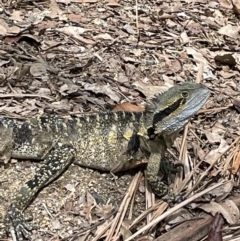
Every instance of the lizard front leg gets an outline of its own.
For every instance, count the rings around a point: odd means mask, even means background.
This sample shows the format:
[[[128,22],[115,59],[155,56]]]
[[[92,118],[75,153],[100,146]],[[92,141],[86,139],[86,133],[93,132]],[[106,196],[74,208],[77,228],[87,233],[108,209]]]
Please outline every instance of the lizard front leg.
[[[147,179],[151,186],[153,190],[153,192],[164,200],[168,202],[178,202],[183,200],[183,197],[181,193],[176,195],[173,193],[169,192],[168,185],[163,182],[162,180],[163,178],[168,179],[168,175],[177,173],[180,171],[177,167],[183,167],[183,165],[179,163],[175,164],[171,163],[167,160],[159,153],[151,153],[151,154],[148,161],[147,172]],[[158,174],[161,173],[161,176]]]
[[[152,188],[154,193],[160,197],[165,195],[166,194],[167,194],[168,189],[166,184],[162,181],[162,179],[159,175],[159,171],[161,166],[161,162],[162,156],[160,153],[151,153],[149,159],[148,158],[147,173],[147,179],[150,184],[151,188]]]
[[[43,165],[40,168],[32,179],[26,182],[24,186],[20,190],[18,194],[11,204],[6,215],[5,220],[6,227],[9,228],[10,223],[12,223],[16,236],[17,240],[21,241],[25,238],[30,239],[30,229],[29,225],[25,223],[25,221],[23,213],[24,209],[28,206],[40,190],[52,181],[59,177],[68,167],[72,163],[74,156],[74,149],[68,145],[64,145],[56,144],[55,148],[51,150],[51,151],[44,161]]]

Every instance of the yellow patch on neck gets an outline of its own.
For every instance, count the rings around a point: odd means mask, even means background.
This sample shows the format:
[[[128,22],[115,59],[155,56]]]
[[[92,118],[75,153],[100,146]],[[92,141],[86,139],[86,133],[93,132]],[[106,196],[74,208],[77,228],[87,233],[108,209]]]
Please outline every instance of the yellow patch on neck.
[[[147,140],[148,138],[147,129],[143,126],[142,125],[139,129],[138,133],[137,134],[137,135],[145,137]]]
[[[126,140],[130,140],[133,134],[133,129],[129,129],[131,128],[127,129],[124,133],[123,136]]]

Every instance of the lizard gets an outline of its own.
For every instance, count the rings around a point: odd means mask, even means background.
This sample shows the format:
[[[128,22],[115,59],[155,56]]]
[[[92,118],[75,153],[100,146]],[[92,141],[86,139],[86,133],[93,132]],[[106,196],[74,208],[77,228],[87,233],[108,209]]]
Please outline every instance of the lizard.
[[[155,194],[161,197],[165,195],[168,191],[167,186],[158,175],[165,152],[167,147],[171,146],[178,133],[188,122],[193,115],[202,107],[209,97],[209,91],[205,85],[187,82],[180,85],[175,85],[167,91],[156,96],[147,102],[145,111],[141,112],[129,112],[125,111],[96,113],[90,114],[83,114],[71,117],[44,116],[28,119],[23,121],[7,118],[0,118],[0,136],[1,140],[5,135],[5,140],[0,141],[0,159],[7,159],[11,158],[22,159],[32,159],[44,162],[36,172],[33,178],[24,184],[10,205],[5,218],[6,229],[8,230],[12,224],[17,240],[30,239],[31,228],[25,221],[24,212],[27,207],[34,199],[43,188],[56,179],[73,163],[80,165],[80,166],[114,173],[131,168],[136,162],[145,158],[148,160],[147,167],[147,178]]]

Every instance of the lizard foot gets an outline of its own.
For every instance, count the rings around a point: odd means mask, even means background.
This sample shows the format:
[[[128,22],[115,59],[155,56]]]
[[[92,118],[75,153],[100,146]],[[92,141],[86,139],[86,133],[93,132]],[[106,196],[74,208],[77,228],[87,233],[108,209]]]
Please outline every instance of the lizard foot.
[[[161,198],[163,199],[161,200],[165,201],[170,204],[179,203],[183,201],[184,201],[185,197],[184,198],[184,193],[180,192],[182,193],[177,194],[171,193],[169,193]]]
[[[161,161],[160,167],[160,171],[162,172],[164,176],[169,176],[171,174],[175,174],[180,173],[181,169],[180,168],[184,169],[184,165],[183,164],[178,162],[179,163],[175,163],[171,162],[165,158],[164,157]]]
[[[33,229],[25,222],[25,219],[21,211],[17,208],[16,208],[14,204],[12,204],[9,209],[4,221],[6,228],[7,232],[8,232],[10,225],[11,222],[13,226],[13,228],[15,231],[16,239],[19,241],[21,241],[25,239],[30,239],[30,233],[29,231]]]

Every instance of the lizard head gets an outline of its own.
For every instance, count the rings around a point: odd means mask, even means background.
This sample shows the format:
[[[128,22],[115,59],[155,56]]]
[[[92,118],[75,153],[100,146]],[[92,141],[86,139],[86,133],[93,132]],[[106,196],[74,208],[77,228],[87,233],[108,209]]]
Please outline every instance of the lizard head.
[[[209,96],[209,90],[205,86],[201,84],[193,83],[186,82],[181,85],[174,86],[164,93],[157,96],[146,104],[146,122],[149,132],[156,135],[160,134],[164,136],[173,134],[177,132],[186,125],[190,118],[192,116],[202,107],[207,100]]]

